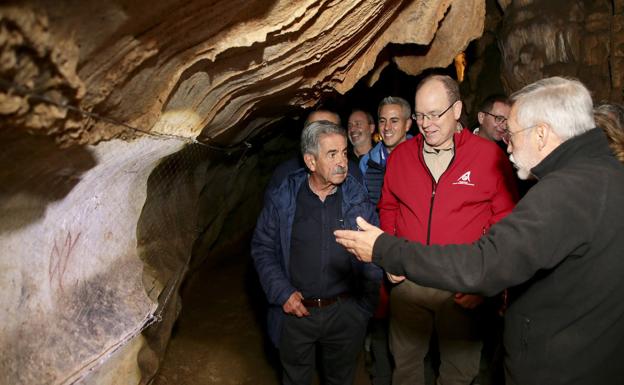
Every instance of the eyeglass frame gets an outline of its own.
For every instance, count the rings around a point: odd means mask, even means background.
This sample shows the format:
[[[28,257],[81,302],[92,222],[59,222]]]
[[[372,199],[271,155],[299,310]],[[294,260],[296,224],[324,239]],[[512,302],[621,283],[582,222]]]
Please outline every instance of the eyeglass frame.
[[[419,121],[424,122],[425,117],[426,118],[431,122],[435,122],[437,121],[456,104],[459,100],[456,100],[447,107],[443,112],[436,114],[415,113],[411,115],[411,118],[417,122],[418,123]],[[422,118],[418,119],[418,114],[422,115]]]
[[[509,127],[507,126],[504,131],[501,137],[501,138],[506,145],[509,145],[511,142],[511,138],[516,134],[534,128],[538,126],[538,124],[536,124],[519,130],[514,132],[509,131]]]
[[[500,124],[505,122],[509,119],[507,117],[500,115],[496,115],[486,111],[480,111],[482,112],[493,117],[495,121],[496,124]]]

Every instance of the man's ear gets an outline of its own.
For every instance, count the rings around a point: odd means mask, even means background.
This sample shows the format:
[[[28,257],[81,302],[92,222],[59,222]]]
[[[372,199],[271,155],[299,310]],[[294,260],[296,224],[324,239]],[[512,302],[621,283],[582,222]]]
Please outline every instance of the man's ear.
[[[480,127],[482,125],[485,118],[485,113],[483,112],[478,112],[477,117]]]
[[[546,145],[552,133],[551,130],[550,126],[544,123],[539,123],[534,129],[535,131],[538,148],[540,150],[542,150]]]
[[[463,104],[461,100],[459,100],[454,103],[453,108],[452,108],[455,120],[457,120],[458,121],[460,119],[463,106]]]
[[[312,172],[314,172],[316,168],[316,159],[314,155],[309,153],[305,153],[303,157],[305,163],[308,169]]]

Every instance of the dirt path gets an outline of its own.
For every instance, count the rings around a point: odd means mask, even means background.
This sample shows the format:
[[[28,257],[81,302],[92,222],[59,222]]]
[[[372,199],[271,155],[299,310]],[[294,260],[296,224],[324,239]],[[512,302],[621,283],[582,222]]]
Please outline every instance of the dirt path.
[[[251,299],[261,294],[250,277],[252,272],[248,271],[246,263],[239,263],[217,267],[211,270],[198,272],[184,290],[183,308],[176,326],[160,371],[154,385],[205,385],[209,384],[222,385],[273,385],[278,383],[277,371],[271,366],[267,352],[263,351],[264,342],[258,313],[251,304]]]
[[[154,385],[279,385],[278,371],[273,350],[266,345],[263,322],[264,318],[262,311],[264,295],[258,285],[255,273],[245,261],[221,266],[197,273],[184,289],[182,310],[160,371],[155,380]],[[359,385],[366,385],[370,384],[361,364],[354,384]]]

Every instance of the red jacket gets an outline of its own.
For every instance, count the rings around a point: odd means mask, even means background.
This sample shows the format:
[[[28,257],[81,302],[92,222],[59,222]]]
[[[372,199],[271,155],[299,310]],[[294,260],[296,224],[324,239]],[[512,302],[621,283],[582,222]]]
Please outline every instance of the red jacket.
[[[423,136],[419,135],[413,139],[403,143],[393,151],[388,159],[382,194],[378,205],[381,227],[384,231],[407,239],[427,244],[454,244],[471,243],[478,239],[495,223],[511,212],[517,200],[517,192],[511,164],[502,150],[494,143],[479,137],[465,129],[454,135],[455,150],[454,157],[436,184],[425,164],[423,156]]]

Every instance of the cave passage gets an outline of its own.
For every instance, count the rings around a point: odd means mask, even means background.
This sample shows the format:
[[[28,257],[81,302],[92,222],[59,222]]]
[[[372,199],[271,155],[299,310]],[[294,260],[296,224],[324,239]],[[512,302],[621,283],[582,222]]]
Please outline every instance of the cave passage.
[[[275,128],[273,137],[268,137],[267,141],[276,143],[258,143],[258,163],[253,174],[261,176],[252,189],[246,189],[247,198],[255,202],[250,212],[243,212],[235,209],[229,213],[220,235],[221,245],[207,257],[194,256],[205,261],[189,274],[182,288],[182,310],[174,326],[164,359],[155,379],[155,385],[246,384],[272,385],[279,383],[280,367],[277,351],[271,344],[266,333],[266,300],[250,257],[249,244],[255,219],[261,207],[260,203],[266,182],[277,164],[293,156],[298,156],[301,126],[310,110],[303,112],[298,119],[285,121]],[[417,82],[428,73],[416,77],[407,75],[391,65],[382,74],[380,81],[371,89],[360,82],[345,95],[335,95],[320,102],[320,108],[328,109],[339,113],[344,127],[352,108],[366,109],[376,118],[378,102],[385,96],[401,96],[412,104]],[[365,368],[365,352],[361,350],[354,385],[370,385],[369,375]],[[450,67],[436,72],[454,75],[454,68]],[[428,380],[432,382],[432,373],[428,373]],[[416,135],[418,130],[412,129],[410,133]]]

